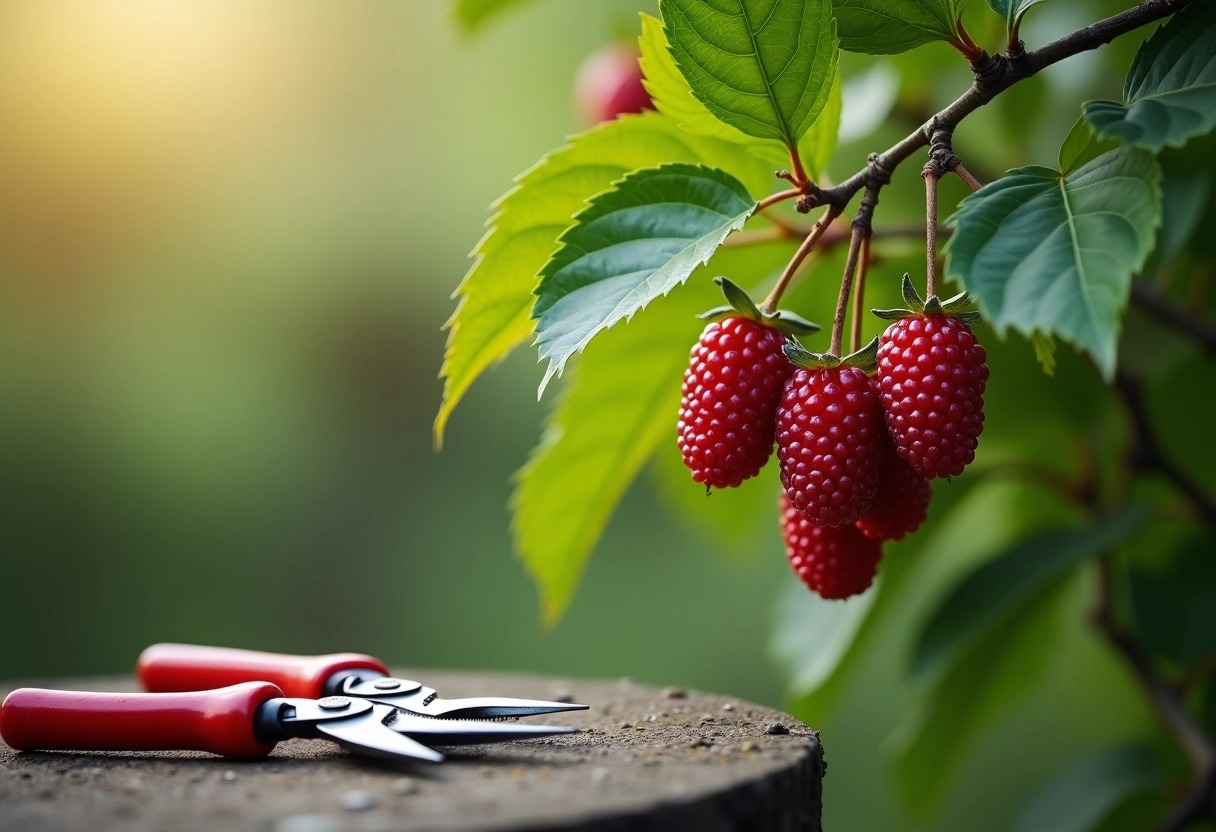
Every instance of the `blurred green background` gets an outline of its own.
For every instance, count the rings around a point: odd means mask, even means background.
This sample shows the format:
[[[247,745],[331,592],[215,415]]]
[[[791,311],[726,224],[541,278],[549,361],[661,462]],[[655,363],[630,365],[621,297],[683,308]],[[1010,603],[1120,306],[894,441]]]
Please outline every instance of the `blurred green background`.
[[[551,633],[540,628],[535,589],[510,552],[509,482],[537,440],[554,392],[537,405],[535,354],[523,349],[476,383],[451,420],[441,454],[431,447],[450,298],[494,201],[526,167],[577,129],[571,82],[581,59],[607,41],[636,34],[639,0],[529,2],[471,37],[452,25],[445,2],[22,2],[0,3],[0,588],[0,679],[128,672],[142,647],[166,639],[298,652],[364,651],[401,666],[524,669],[568,678],[629,676],[654,685],[684,685],[791,707],[823,732],[830,765],[826,813],[830,829],[999,829],[1056,768],[1116,739],[1152,737],[1152,717],[1118,661],[1091,636],[1080,613],[1091,587],[1078,578],[1061,594],[1050,648],[1028,673],[1036,682],[961,728],[977,738],[939,772],[950,793],[933,820],[903,811],[888,761],[925,701],[903,678],[910,639],[931,604],[965,571],[1032,528],[1077,518],[1029,484],[979,476],[938,485],[929,528],[886,552],[883,580],[901,588],[829,685],[810,699],[786,698],[787,683],[820,640],[813,607],[785,563],[768,491],[715,496],[710,512],[763,517],[740,539],[705,519],[699,532],[680,519],[662,476],[641,479],[608,526],[568,616]],[[1027,343],[982,333],[994,368],[982,454],[992,466],[1026,457],[1068,471],[1085,444],[1105,452],[1126,437],[1120,415],[1086,364],[1061,345],[1058,377],[1043,376]],[[1084,99],[1117,96],[1140,34],[1029,80],[967,121],[955,140],[970,169],[986,180],[1017,164],[1051,164]],[[879,63],[884,69],[846,96],[855,128],[829,172],[843,177],[966,88],[967,67],[940,43]],[[1133,313],[1128,339],[1152,346],[1155,412],[1187,412],[1168,444],[1211,489],[1213,445],[1193,440],[1216,390],[1211,362]],[[1022,30],[1031,46],[1128,4],[1099,0],[1036,6]],[[878,222],[923,218],[923,190],[910,163],[884,192]],[[875,279],[875,302],[923,258],[914,241],[886,250]],[[999,44],[999,20],[973,1],[968,26],[983,46]],[[845,78],[857,78],[873,61],[844,56]],[[943,184],[943,212],[964,194],[953,179]],[[783,662],[769,658],[775,620],[781,622]],[[1210,142],[1188,152],[1210,161]],[[819,287],[801,290],[814,311]],[[1210,241],[1198,264],[1211,273]]]

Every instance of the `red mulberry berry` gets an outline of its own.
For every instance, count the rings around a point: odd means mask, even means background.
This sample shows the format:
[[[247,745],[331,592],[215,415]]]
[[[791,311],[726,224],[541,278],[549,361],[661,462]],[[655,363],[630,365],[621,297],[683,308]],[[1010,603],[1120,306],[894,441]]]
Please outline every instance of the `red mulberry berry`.
[[[863,370],[853,366],[840,366],[826,369],[796,369],[787,383],[777,414],[777,439],[781,481],[792,504],[816,525],[841,526],[854,523],[869,506],[877,488],[885,440],[881,409]]]
[[[783,494],[780,503],[782,532],[790,565],[801,580],[822,597],[829,600],[842,599],[864,592],[873,581],[881,555],[881,542],[864,536],[855,526],[848,525],[837,528],[821,527],[810,522],[790,502],[787,496]]]
[[[708,487],[731,488],[760,472],[771,454],[774,442],[774,416],[785,382],[794,369],[781,350],[785,338],[780,331],[744,317],[733,316],[709,323],[692,349],[689,366],[684,375],[678,427],[678,443],[685,466],[693,472],[693,480]]]
[[[926,478],[958,476],[972,460],[983,428],[983,397],[989,373],[984,348],[978,344],[970,327],[959,319],[940,315],[914,315],[895,321],[883,334],[878,352],[878,371],[881,387],[881,398],[889,431],[898,453]]]
[[[878,540],[898,540],[915,531],[924,523],[932,494],[931,483],[893,450],[889,448],[880,472],[878,489],[869,508],[854,525],[867,537]]]

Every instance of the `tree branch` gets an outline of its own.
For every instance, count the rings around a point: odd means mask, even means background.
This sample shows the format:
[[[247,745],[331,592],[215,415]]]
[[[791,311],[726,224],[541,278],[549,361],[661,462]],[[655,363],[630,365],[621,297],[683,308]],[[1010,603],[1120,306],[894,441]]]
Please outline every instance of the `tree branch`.
[[[1174,305],[1159,292],[1141,281],[1133,280],[1131,286],[1131,299],[1146,312],[1164,324],[1194,339],[1207,354],[1216,354],[1216,326],[1205,319],[1184,308]]]
[[[936,129],[951,131],[967,116],[1015,84],[1066,58],[1097,48],[1130,31],[1179,11],[1196,0],[1145,0],[1133,8],[1078,30],[1036,50],[1017,54],[1013,57],[982,55],[971,64],[976,79],[965,93],[902,140],[885,151],[871,156],[867,166],[840,184],[813,194],[818,204],[830,204],[842,211],[859,191],[875,184],[884,185],[896,167],[919,149],[929,144]]]

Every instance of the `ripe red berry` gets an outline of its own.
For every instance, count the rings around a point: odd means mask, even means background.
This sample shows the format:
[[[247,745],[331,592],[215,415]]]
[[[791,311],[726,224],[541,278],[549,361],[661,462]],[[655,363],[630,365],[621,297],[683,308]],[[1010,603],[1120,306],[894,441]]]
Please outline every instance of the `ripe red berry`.
[[[781,480],[791,503],[813,523],[824,526],[852,525],[869,506],[876,492],[885,439],[881,408],[862,369],[846,365],[823,369],[798,368],[790,378],[777,411],[777,438]]]
[[[986,355],[967,323],[946,315],[910,315],[893,322],[882,336],[878,354],[878,374],[881,386],[881,399],[889,431],[898,453],[925,477],[946,477],[959,475],[972,460],[983,428],[983,397],[989,372],[985,362]]]
[[[614,119],[619,115],[653,109],[652,99],[642,83],[643,76],[637,50],[624,42],[605,46],[590,54],[583,62],[578,71],[575,82],[575,100],[581,118],[588,126]]]
[[[690,363],[684,375],[678,427],[678,443],[685,465],[692,471],[695,482],[718,488],[733,487],[760,472],[773,450],[775,413],[784,385],[793,368],[781,350],[785,338],[778,330],[744,317],[732,316],[708,324],[691,352]]]
[[[780,503],[782,533],[789,563],[800,579],[811,589],[827,600],[842,599],[864,592],[872,583],[881,555],[881,542],[864,536],[855,526],[847,525],[836,528],[821,527],[812,523],[792,505],[787,496],[783,494]]]
[[[924,523],[932,494],[930,481],[920,474],[905,460],[889,447],[881,468],[878,488],[870,507],[854,525],[867,537],[877,540],[900,540],[906,535],[915,531]]]

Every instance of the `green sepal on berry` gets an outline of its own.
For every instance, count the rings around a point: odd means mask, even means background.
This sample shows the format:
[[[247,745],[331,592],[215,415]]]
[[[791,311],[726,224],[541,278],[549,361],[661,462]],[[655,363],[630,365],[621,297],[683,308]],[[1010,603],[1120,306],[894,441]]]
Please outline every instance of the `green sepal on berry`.
[[[879,345],[879,337],[875,336],[868,344],[855,352],[842,358],[829,353],[813,353],[795,342],[787,341],[783,346],[783,351],[791,363],[798,367],[806,369],[823,369],[841,366],[850,366],[859,368],[867,375],[873,374],[877,368],[877,353]]]
[[[970,325],[976,324],[980,319],[979,313],[972,310],[971,300],[965,291],[943,301],[933,294],[926,300],[921,298],[913,285],[909,274],[905,273],[902,282],[902,294],[907,308],[882,310],[873,309],[872,313],[883,320],[896,320],[915,315],[929,315],[953,317]]]
[[[701,320],[711,320],[732,315],[743,316],[760,324],[777,330],[788,336],[799,336],[812,334],[820,330],[820,326],[788,310],[779,310],[775,312],[768,312],[760,308],[742,288],[724,276],[720,276],[713,279],[722,290],[729,304],[717,307],[697,316]]]

